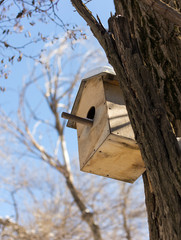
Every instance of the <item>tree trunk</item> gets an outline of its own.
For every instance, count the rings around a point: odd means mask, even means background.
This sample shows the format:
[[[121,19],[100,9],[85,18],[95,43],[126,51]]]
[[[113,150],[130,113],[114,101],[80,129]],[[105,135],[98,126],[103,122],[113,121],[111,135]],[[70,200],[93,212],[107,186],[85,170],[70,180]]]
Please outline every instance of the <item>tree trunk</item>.
[[[88,224],[91,230],[92,234],[94,240],[102,240],[100,229],[98,225],[96,223],[94,219],[94,212],[90,212],[89,209],[87,209],[84,203],[81,199],[79,195],[79,192],[75,188],[69,176],[67,176],[66,179],[66,183],[76,204],[80,211],[82,215],[82,219]]]
[[[111,32],[114,36],[116,47],[121,61],[113,65],[116,72],[119,77],[121,86],[123,91],[130,119],[134,130],[135,136],[141,150],[142,155],[152,187],[149,189],[150,185],[148,183],[147,178],[144,178],[145,182],[146,202],[149,209],[150,207],[150,199],[152,199],[152,210],[148,209],[150,231],[150,239],[180,239],[181,233],[181,218],[180,214],[181,210],[181,160],[179,148],[174,134],[168,119],[163,95],[158,86],[160,82],[157,83],[149,66],[145,62],[140,52],[138,41],[136,41],[133,23],[126,18],[121,16],[113,17],[109,20]],[[125,76],[123,79],[119,70],[122,63],[125,72]],[[156,229],[152,229],[153,220],[156,221],[154,225]]]
[[[181,240],[181,152],[179,148],[176,136],[180,136],[181,125],[181,41],[180,28],[176,26],[168,20],[167,16],[163,16],[159,15],[159,11],[155,12],[152,7],[143,4],[141,0],[114,0],[116,11],[116,15],[109,18],[109,29],[107,32],[98,20],[98,23],[80,0],[72,2],[81,16],[83,17],[90,26],[93,33],[103,48],[111,65],[113,66],[122,88],[130,120],[135,134],[135,138],[139,145],[146,168],[146,172],[143,176],[148,217],[150,236],[151,240]],[[180,9],[181,4],[179,0],[173,1],[168,2],[174,9]]]
[[[127,83],[121,81],[121,85],[124,90],[128,110],[137,141],[140,147],[147,171],[143,176],[150,234],[150,239],[156,240],[167,239],[181,239],[181,158],[177,143],[173,132],[180,137],[181,101],[181,42],[179,37],[180,32],[178,28],[164,19],[159,15],[154,13],[152,9],[135,1],[121,1],[115,0],[117,15],[120,14],[124,17],[112,17],[110,20],[110,27],[115,39],[116,46],[124,68],[127,79]],[[149,182],[151,182],[151,189]]]

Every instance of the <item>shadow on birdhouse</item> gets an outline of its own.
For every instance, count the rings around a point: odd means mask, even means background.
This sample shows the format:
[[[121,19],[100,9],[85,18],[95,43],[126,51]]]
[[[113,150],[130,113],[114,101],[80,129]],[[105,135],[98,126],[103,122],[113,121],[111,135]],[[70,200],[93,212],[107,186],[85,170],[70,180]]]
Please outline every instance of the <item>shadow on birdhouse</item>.
[[[123,95],[117,80],[115,74],[107,72],[104,68],[102,72],[86,78],[82,80],[81,84],[74,103],[71,114],[62,113],[62,116],[69,119],[67,126],[71,128],[77,129],[79,153],[80,169],[83,171],[123,181],[132,183],[146,170],[137,144],[134,139],[134,134],[129,119],[124,100]]]

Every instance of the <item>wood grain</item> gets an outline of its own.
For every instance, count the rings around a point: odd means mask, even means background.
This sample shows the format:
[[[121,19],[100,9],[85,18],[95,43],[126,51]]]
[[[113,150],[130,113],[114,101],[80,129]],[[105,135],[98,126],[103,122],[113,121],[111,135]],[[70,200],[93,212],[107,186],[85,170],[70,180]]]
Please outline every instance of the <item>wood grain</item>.
[[[139,149],[135,141],[129,139],[123,138],[113,134],[110,134],[96,152],[90,158],[85,165],[81,167],[81,170],[87,172],[115,179],[127,182],[132,183],[140,176],[142,175],[145,170],[145,167],[143,162],[141,156]]]

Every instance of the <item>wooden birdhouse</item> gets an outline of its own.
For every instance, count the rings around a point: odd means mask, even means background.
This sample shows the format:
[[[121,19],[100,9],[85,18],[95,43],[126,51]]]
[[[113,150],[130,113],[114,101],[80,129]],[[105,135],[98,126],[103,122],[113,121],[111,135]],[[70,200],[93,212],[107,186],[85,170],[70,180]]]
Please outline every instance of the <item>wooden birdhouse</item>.
[[[72,128],[77,129],[78,143],[79,151],[80,169],[83,171],[123,181],[132,183],[146,170],[137,144],[134,139],[134,134],[129,119],[124,100],[123,95],[115,75],[104,70],[100,73],[94,75],[82,80],[81,84],[74,103],[70,117],[67,126]],[[62,116],[66,118],[65,113]]]

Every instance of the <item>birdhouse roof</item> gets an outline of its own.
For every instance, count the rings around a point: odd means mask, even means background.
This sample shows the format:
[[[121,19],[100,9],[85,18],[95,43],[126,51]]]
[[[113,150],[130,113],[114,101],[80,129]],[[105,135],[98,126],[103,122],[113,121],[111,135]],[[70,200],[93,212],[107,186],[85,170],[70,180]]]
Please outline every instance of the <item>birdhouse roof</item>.
[[[97,80],[101,80],[106,82],[110,82],[112,84],[117,85],[119,84],[117,80],[116,76],[113,70],[111,72],[110,69],[112,68],[106,67],[102,68],[101,67],[101,72],[96,69],[92,71],[91,71],[87,74],[85,76],[82,80],[77,94],[72,108],[71,114],[76,115],[80,101],[84,87],[87,81],[90,81],[96,78]],[[73,128],[76,129],[76,122],[72,120],[68,120],[67,127]]]

